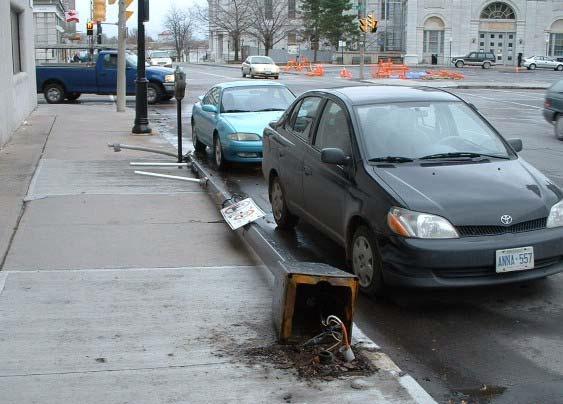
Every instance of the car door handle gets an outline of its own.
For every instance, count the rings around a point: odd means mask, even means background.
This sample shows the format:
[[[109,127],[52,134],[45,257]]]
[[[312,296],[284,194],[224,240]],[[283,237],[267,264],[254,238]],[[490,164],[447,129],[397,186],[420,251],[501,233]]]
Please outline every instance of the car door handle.
[[[284,151],[280,150],[278,150],[278,156],[280,157],[284,157],[285,155]]]
[[[312,170],[310,166],[304,165],[303,167],[303,171],[306,176],[311,176],[312,174]]]

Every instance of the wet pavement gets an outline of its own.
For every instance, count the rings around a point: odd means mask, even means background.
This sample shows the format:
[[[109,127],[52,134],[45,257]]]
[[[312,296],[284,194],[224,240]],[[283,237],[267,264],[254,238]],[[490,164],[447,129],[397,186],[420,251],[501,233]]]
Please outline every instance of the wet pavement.
[[[450,402],[507,403],[563,403],[563,274],[532,283],[472,289],[429,291],[396,288],[385,298],[376,300],[364,297],[360,298],[355,321],[368,336],[378,343],[403,370],[409,373],[439,402]],[[543,91],[507,90],[453,90],[455,94],[475,104],[481,113],[493,123],[505,137],[521,137],[524,143],[523,157],[553,179],[558,185],[563,186],[563,142],[555,140],[552,127],[542,119]],[[262,228],[285,256],[305,261],[324,262],[344,269],[344,250],[307,224],[300,224],[293,233],[276,230],[271,213]],[[187,69],[189,86],[183,114],[185,151],[191,149],[190,122],[192,103],[212,85],[220,82],[241,79],[236,69],[190,65]],[[232,165],[227,173],[213,172],[224,180],[231,192],[251,196],[266,212],[270,212],[266,186],[259,166]],[[282,75],[280,80],[297,94],[313,88],[360,84],[356,82],[342,80],[332,75],[322,78],[309,78],[293,75]],[[176,104],[172,101],[150,108],[150,122],[174,143]],[[535,79],[555,80],[554,72],[533,72]],[[465,69],[472,73],[501,76],[509,73]],[[84,97],[81,102],[111,102],[108,98]],[[198,157],[213,170],[210,154]]]

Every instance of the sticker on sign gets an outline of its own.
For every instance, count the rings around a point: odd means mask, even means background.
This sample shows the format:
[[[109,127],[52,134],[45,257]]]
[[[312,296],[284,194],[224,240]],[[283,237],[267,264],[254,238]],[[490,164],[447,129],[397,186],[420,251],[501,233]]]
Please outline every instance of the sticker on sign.
[[[265,214],[255,203],[250,197],[229,206],[221,210],[221,213],[226,221],[233,230],[235,230],[245,225],[265,216]]]

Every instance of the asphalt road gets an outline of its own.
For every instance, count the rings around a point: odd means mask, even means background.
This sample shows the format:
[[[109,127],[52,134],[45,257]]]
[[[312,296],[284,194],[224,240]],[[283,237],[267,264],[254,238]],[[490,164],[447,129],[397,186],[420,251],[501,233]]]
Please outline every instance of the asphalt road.
[[[439,402],[461,402],[464,398],[471,402],[518,403],[563,403],[563,274],[536,282],[489,288],[437,291],[395,290],[385,299],[374,300],[364,297],[360,299],[355,320],[363,331],[379,344],[403,370],[409,373]],[[456,94],[471,102],[507,137],[521,137],[525,147],[521,155],[563,187],[563,142],[555,140],[552,127],[541,118],[544,91],[480,90],[454,90]],[[277,232],[270,214],[265,230],[284,254],[299,260],[325,262],[344,269],[343,250],[309,226],[300,224],[294,233]],[[190,127],[191,104],[212,85],[223,81],[240,79],[239,70],[199,65],[187,67],[189,85],[183,116],[184,126],[184,149],[191,149]],[[231,168],[223,177],[231,191],[252,196],[265,211],[270,212],[266,186],[259,167],[238,165]],[[280,80],[297,94],[315,88],[360,84],[352,81],[344,81],[332,74],[322,78],[309,78],[293,75],[282,75]],[[172,101],[150,108],[151,123],[174,142],[176,103]],[[537,71],[529,74],[517,76],[519,80],[552,81],[563,75]],[[493,72],[474,69],[468,72],[472,75],[484,74],[486,79],[496,76],[510,82],[516,76],[503,72]],[[84,96],[81,102],[111,102],[108,97]],[[212,169],[210,154],[206,160]],[[134,107],[131,98],[127,105]]]

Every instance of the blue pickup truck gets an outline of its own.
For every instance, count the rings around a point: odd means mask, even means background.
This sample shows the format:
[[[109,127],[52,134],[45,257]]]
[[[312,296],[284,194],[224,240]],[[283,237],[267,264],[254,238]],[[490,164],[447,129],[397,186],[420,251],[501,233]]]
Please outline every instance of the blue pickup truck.
[[[117,51],[101,51],[97,57],[95,64],[82,64],[78,63],[41,65],[36,68],[37,93],[43,93],[47,103],[62,103],[65,99],[74,100],[79,98],[81,94],[116,94],[117,82]],[[146,67],[146,76],[149,82],[148,86],[147,97],[149,104],[154,104],[160,101],[170,100],[174,95],[174,73],[173,69],[162,67]],[[127,95],[135,95],[135,87],[137,60],[136,56],[132,54],[127,54],[126,70],[127,86]]]

